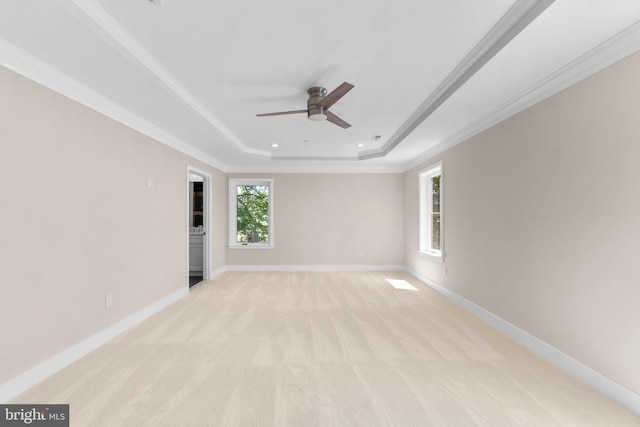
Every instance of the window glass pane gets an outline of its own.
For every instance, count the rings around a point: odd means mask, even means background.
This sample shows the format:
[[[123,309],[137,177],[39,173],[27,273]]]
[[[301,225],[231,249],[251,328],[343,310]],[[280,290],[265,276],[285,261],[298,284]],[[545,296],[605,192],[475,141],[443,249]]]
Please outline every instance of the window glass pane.
[[[436,250],[440,250],[441,246],[440,225],[440,174],[431,178],[432,200],[432,213],[431,224],[432,230],[431,235],[432,239],[431,244],[431,249]]]
[[[420,172],[419,175],[419,206],[420,210],[419,219],[419,250],[424,253],[443,259],[442,251],[444,246],[444,240],[442,228],[442,181],[443,177],[442,170],[442,164],[440,163]]]
[[[246,243],[269,242],[269,185],[236,185],[237,205],[237,234],[236,241]]]

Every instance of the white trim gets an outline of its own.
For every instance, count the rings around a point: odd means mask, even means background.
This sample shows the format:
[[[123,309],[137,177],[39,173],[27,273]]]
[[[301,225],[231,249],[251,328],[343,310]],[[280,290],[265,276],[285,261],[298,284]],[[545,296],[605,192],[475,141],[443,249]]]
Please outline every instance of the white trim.
[[[380,151],[364,152],[352,159],[360,165],[304,165],[230,166],[207,154],[126,109],[4,40],[0,38],[0,65],[9,69],[170,147],[206,163],[224,172],[246,173],[403,173],[539,102],[640,50],[640,22],[631,26],[492,111],[455,133],[444,139],[409,162],[398,166],[371,165],[361,164],[369,158],[384,157],[400,142],[399,137],[409,129],[409,123],[405,123],[387,143],[387,149]],[[156,60],[147,52],[148,57],[137,57],[139,61],[175,93],[228,138],[233,143],[242,145],[242,152],[249,153],[253,152],[230,133],[226,133],[218,127],[219,121],[182,87],[174,85],[175,79],[165,70],[156,69]],[[115,22],[109,15],[105,18],[103,9],[94,1],[90,3],[74,0],[75,4],[104,29],[125,49],[136,57],[137,47],[129,44],[132,39],[130,35],[119,33],[120,29],[114,28],[110,22]],[[430,98],[414,113],[413,122],[420,112],[427,109]],[[264,158],[270,158],[270,152],[255,150],[255,155]],[[443,87],[453,83],[444,81]],[[506,31],[504,27],[493,30]],[[506,20],[499,27],[505,26]]]
[[[275,161],[271,164],[267,165],[243,166],[228,166],[226,172],[230,173],[263,174],[334,174],[338,173],[343,174],[358,174],[362,173],[391,174],[404,173],[405,170],[402,164],[396,165],[373,165],[358,160],[358,164],[340,164],[337,162],[328,162],[323,164],[319,164],[311,159],[302,164],[291,164],[285,165]]]
[[[394,148],[430,116],[488,62],[555,1],[553,0],[517,0],[489,32],[452,71],[397,130],[380,149],[361,153],[359,159],[363,160],[387,156]]]
[[[418,214],[419,218],[419,252],[444,262],[444,169],[443,162],[439,161],[420,171],[418,174],[419,201],[418,206],[419,210]],[[433,210],[431,193],[433,185],[432,178],[440,175],[440,250],[431,248],[432,240],[432,214]]]
[[[631,411],[640,415],[640,396],[535,337],[437,283],[403,265],[226,265],[210,272],[210,280],[226,272],[267,271],[404,271],[464,309],[513,339],[517,342]],[[97,334],[66,350],[8,382],[0,385],[0,403],[5,403],[99,347],[147,318],[172,304],[188,294],[188,289],[181,289],[142,310],[128,317]]]
[[[425,162],[439,154],[455,146],[503,121],[602,70],[620,60],[640,50],[640,23],[637,23],[568,64],[475,121],[446,138],[405,165],[403,171],[405,172]]]
[[[247,146],[194,96],[183,86],[145,49],[110,15],[94,0],[72,0],[75,5],[108,34],[124,49],[140,62],[143,66],[156,76],[164,85],[195,112],[204,119],[223,135],[238,149],[244,153],[258,156],[267,157],[271,155],[270,151],[253,149]]]
[[[442,263],[444,263],[444,257],[442,251],[435,251],[419,250],[418,253],[422,256],[426,256],[435,261]]]
[[[263,243],[239,243],[235,244],[227,245],[227,248],[231,250],[270,250],[274,249],[274,246],[269,244]]]
[[[434,290],[443,295],[456,304],[516,341],[521,345],[535,353],[599,392],[640,416],[640,395],[639,395],[565,354],[559,350],[470,301],[409,268],[405,267],[406,272]]]
[[[6,403],[32,387],[103,345],[109,341],[180,299],[188,294],[188,289],[183,288],[167,296],[105,329],[47,360],[17,377],[5,383],[0,386],[0,403]]]
[[[404,271],[405,267],[402,265],[226,265],[225,271],[241,272],[260,271],[268,272],[275,271],[308,271],[321,272],[344,271]]]
[[[83,85],[72,78],[48,65],[0,38],[0,65],[5,67],[37,83],[69,98],[120,123],[176,150],[210,165],[226,173],[227,166],[209,155],[197,149],[180,139],[140,117],[95,91]]]
[[[212,280],[219,276],[227,271],[229,271],[226,266],[223,266],[215,270],[212,270],[209,275],[209,280]]]
[[[212,215],[212,174],[187,164],[187,201],[186,205],[187,213],[187,222],[186,226],[188,231],[191,212],[190,211],[190,199],[191,195],[190,186],[190,178],[192,174],[203,178],[203,200],[204,214],[203,223],[205,230],[205,234],[203,240],[203,281],[210,280],[210,266],[212,254],[211,253],[213,245],[212,242],[212,226],[213,222]],[[187,233],[187,275],[186,285],[189,289],[190,258],[189,260],[190,242],[190,235]]]
[[[275,204],[274,187],[274,178],[234,178],[230,177],[228,180],[228,206],[229,210],[228,219],[228,243],[227,247],[230,249],[273,249],[274,245],[275,230],[274,217]],[[268,203],[269,225],[268,242],[246,243],[246,244],[237,242],[237,223],[235,219],[237,218],[237,200],[236,187],[240,185],[268,186],[268,195],[269,199]]]

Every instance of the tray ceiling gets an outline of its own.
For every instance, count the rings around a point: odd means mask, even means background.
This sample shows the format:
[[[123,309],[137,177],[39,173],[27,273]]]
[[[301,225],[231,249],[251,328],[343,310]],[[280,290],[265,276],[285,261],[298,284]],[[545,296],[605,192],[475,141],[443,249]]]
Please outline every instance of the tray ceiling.
[[[403,171],[640,49],[640,2],[629,0],[518,0],[349,1],[325,0],[321,5],[292,0],[229,2],[162,0],[66,0],[39,2],[4,0],[0,6],[0,63],[160,141],[226,171]],[[256,118],[257,113],[306,109],[307,88],[320,85],[331,91],[346,80],[356,86],[330,109],[353,126],[345,130],[328,122],[310,122],[304,114]]]

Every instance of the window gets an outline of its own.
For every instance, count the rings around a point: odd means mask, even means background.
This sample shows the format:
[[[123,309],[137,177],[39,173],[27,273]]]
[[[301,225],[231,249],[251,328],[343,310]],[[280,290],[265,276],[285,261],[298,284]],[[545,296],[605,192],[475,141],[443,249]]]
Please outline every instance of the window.
[[[273,244],[273,179],[229,179],[229,246],[244,248],[271,248]]]
[[[419,217],[420,225],[420,252],[442,259],[443,257],[443,226],[442,215],[443,185],[442,162],[434,166],[419,173],[419,205],[420,213]]]

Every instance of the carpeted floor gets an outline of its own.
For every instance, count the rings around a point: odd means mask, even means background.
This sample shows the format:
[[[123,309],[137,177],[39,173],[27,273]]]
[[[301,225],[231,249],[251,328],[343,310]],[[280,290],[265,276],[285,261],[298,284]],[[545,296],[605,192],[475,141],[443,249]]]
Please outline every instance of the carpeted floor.
[[[404,273],[254,272],[250,273],[227,273],[195,288],[185,298],[20,396],[11,403],[70,403],[72,426],[461,426],[546,426],[640,426],[640,418],[547,363]],[[408,280],[418,291],[394,289],[385,278]]]

